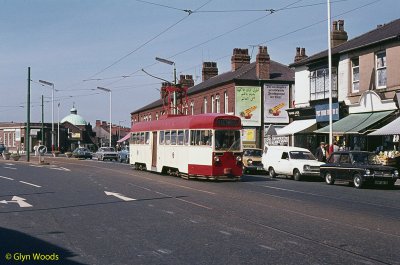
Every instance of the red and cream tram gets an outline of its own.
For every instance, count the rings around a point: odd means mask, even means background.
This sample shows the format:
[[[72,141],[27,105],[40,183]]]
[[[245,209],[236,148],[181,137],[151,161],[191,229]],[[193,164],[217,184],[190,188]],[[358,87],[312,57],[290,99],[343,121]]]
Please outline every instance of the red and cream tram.
[[[240,118],[232,115],[218,114],[204,114],[188,116],[183,116],[171,115],[155,121],[141,122],[134,124],[131,129],[130,148],[130,162],[136,169],[145,170],[149,170],[165,174],[180,176],[186,178],[197,177],[215,179],[234,179],[239,180],[242,174],[242,163],[241,122]]]

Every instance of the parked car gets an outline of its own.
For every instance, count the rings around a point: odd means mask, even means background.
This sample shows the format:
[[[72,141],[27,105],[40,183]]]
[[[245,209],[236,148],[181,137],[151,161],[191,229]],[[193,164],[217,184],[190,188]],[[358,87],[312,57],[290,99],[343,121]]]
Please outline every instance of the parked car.
[[[334,184],[336,180],[340,180],[352,182],[355,188],[362,188],[366,183],[387,185],[389,186],[393,186],[399,176],[398,170],[396,168],[382,165],[376,154],[370,152],[360,151],[339,151],[331,154],[326,164],[320,166],[320,175],[325,179],[326,183],[330,185]]]
[[[87,158],[92,159],[92,153],[86,148],[78,147],[80,148],[76,148],[72,153],[72,156],[76,158],[82,158],[86,159]]]
[[[129,163],[129,147],[126,147],[124,148],[120,151],[118,153],[118,160],[120,163],[125,162],[125,163]]]
[[[5,145],[0,143],[0,154],[1,154],[6,150],[6,146]]]
[[[302,176],[320,176],[320,165],[324,163],[318,161],[312,153],[307,149],[297,147],[283,146],[268,146],[263,154],[262,158],[262,162],[265,170],[269,172],[270,177],[274,178],[278,175],[284,175],[293,177],[296,180],[301,180]]]
[[[262,149],[254,148],[246,148],[244,149],[243,150],[243,155],[242,159],[243,163],[243,171],[244,173],[251,172],[263,172],[265,171],[262,163],[262,157],[263,151]]]
[[[100,147],[96,153],[95,154],[96,158],[99,160],[103,161],[107,159],[108,160],[113,160],[117,161],[118,157],[118,153],[116,152],[115,148],[111,147]]]

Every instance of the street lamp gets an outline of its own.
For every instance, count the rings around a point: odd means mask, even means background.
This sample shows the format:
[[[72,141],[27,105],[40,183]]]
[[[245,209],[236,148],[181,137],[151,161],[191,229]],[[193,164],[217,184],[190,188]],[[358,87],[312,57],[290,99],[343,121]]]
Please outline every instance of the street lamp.
[[[165,59],[157,57],[155,57],[156,60],[163,63],[171,65],[175,66],[174,67],[174,86],[176,86],[176,69],[175,62]],[[177,100],[176,95],[176,91],[174,91],[173,94],[173,113],[176,114],[176,102]]]
[[[54,83],[48,82],[49,81],[39,80],[39,82],[45,85],[51,86],[52,88],[52,127],[51,136],[52,142],[51,140],[52,146],[52,152],[54,152],[54,120]]]
[[[107,92],[111,93],[110,94],[109,105],[110,103],[110,111],[109,116],[110,116],[109,120],[110,118],[109,131],[110,131],[109,134],[110,134],[109,138],[110,136],[109,147],[113,146],[111,145],[112,135],[112,90],[108,89],[109,88],[97,87],[97,89]]]
[[[60,105],[60,101],[58,104],[58,109],[57,107],[58,113],[58,127],[57,134],[58,132],[57,137],[57,150],[60,151],[60,121],[59,117]]]

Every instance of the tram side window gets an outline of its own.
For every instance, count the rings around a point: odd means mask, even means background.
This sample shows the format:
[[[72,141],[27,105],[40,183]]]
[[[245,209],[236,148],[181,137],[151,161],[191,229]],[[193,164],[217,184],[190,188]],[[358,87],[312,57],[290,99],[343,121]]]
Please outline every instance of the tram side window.
[[[171,141],[170,134],[171,136],[171,132],[169,131],[165,131],[165,144],[169,145]]]
[[[212,142],[211,143],[212,138],[211,135],[211,130],[192,130],[191,137],[191,144],[194,145],[207,145],[211,146]]]
[[[185,130],[184,133],[184,144],[187,145],[189,144],[189,130]]]
[[[159,134],[159,144],[164,144],[164,139],[165,141],[164,136],[164,131],[160,131]]]
[[[139,144],[144,144],[144,132],[141,132],[140,135],[140,139]]]
[[[145,144],[149,144],[150,142],[150,132],[145,132]]]
[[[137,136],[138,138],[137,133],[132,133],[131,138],[132,144],[137,144]]]
[[[177,143],[177,132],[176,130],[172,130],[171,133],[171,145],[176,145]]]
[[[178,130],[177,137],[177,144],[179,145],[183,145],[184,143],[184,131],[182,130]]]

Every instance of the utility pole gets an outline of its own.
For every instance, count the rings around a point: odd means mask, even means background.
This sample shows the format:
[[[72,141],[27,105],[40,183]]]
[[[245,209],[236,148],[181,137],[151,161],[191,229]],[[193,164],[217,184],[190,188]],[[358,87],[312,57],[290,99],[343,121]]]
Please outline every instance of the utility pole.
[[[41,132],[42,132],[41,135],[41,141],[43,146],[44,144],[44,98],[43,94],[41,98],[42,102],[42,106],[41,104],[42,110],[42,115]]]
[[[25,148],[26,154],[26,161],[29,162],[30,160],[30,80],[31,82],[30,73],[30,67],[28,67],[28,82],[27,101],[27,123],[25,136],[26,140],[25,142],[26,144]]]

